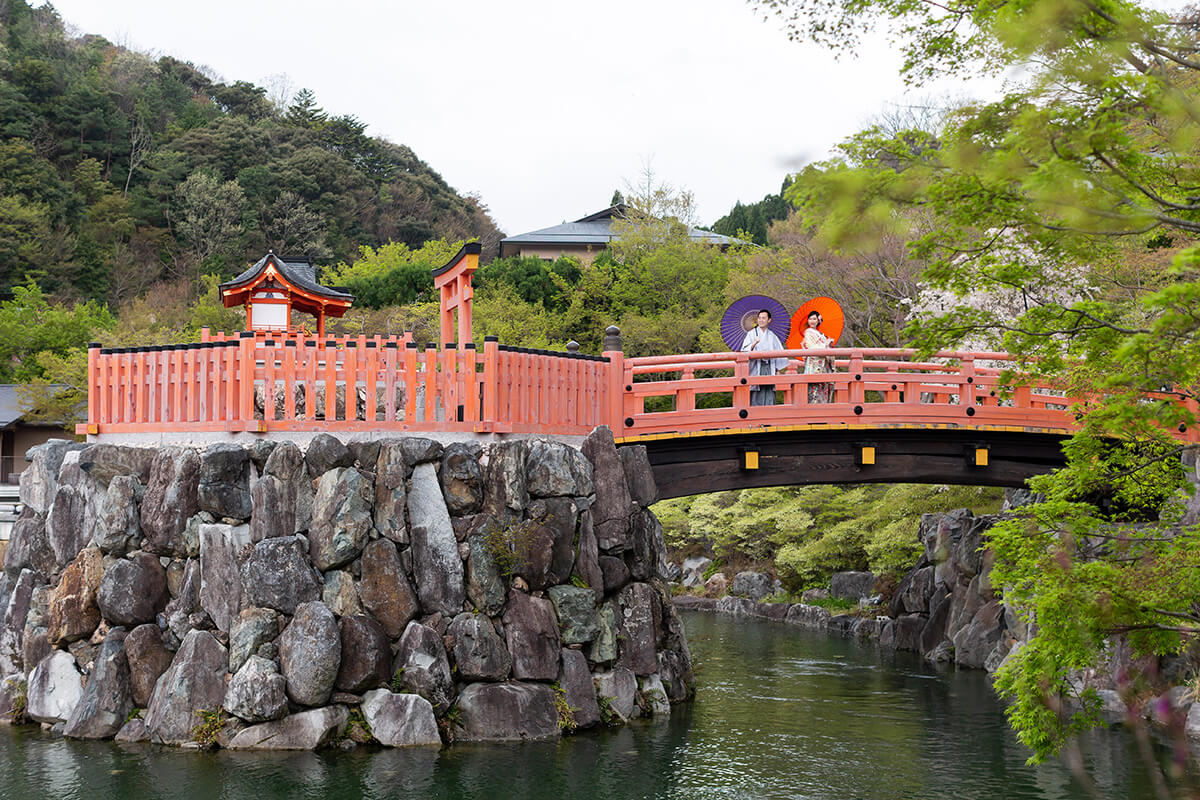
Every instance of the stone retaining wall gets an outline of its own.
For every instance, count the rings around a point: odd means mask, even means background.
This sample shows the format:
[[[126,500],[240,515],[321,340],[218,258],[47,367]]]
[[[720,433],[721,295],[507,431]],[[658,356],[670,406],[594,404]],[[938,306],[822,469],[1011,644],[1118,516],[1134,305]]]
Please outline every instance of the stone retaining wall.
[[[0,581],[0,721],[35,721],[73,737],[254,749],[312,749],[334,741],[436,746],[450,741],[537,738],[663,712],[693,694],[690,654],[662,576],[666,566],[661,527],[647,507],[657,498],[644,448],[616,449],[609,429],[599,428],[578,448],[542,439],[446,444],[419,437],[351,442],[318,435],[303,452],[294,443],[214,444],[203,450],[52,442],[33,449],[20,489],[25,511],[15,526]]]

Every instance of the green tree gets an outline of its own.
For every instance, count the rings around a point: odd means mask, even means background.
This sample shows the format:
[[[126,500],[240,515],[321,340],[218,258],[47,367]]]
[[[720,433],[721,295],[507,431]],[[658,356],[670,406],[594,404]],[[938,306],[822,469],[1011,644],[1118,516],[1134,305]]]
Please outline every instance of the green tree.
[[[1027,358],[1022,375],[1050,379],[1090,401],[1076,408],[1084,428],[1071,442],[1067,468],[1035,484],[1049,499],[991,535],[997,563],[993,584],[1005,586],[1005,602],[1038,625],[1033,640],[1004,666],[997,687],[1013,701],[1008,713],[1021,738],[1040,760],[1071,741],[1071,735],[1096,721],[1097,697],[1084,692],[1077,714],[1067,699],[1078,695],[1069,671],[1098,661],[1110,636],[1124,635],[1136,658],[1185,652],[1200,629],[1200,571],[1193,562],[1194,528],[1177,528],[1181,511],[1162,504],[1181,483],[1180,446],[1164,433],[1197,425],[1194,407],[1166,400],[1196,400],[1200,379],[1200,253],[1193,244],[1200,227],[1196,142],[1200,141],[1200,62],[1195,59],[1196,25],[1189,12],[1156,11],[1131,2],[1091,3],[1043,0],[1004,4],[970,2],[948,6],[891,0],[863,3],[852,0],[767,0],[754,4],[783,13],[793,34],[848,48],[868,25],[882,21],[895,27],[906,55],[905,76],[914,83],[947,72],[1018,68],[1026,79],[995,102],[967,105],[951,115],[935,143],[921,132],[868,130],[844,144],[839,158],[803,170],[787,194],[825,242],[840,248],[862,245],[862,233],[905,225],[902,210],[916,208],[932,215],[930,228],[910,240],[910,253],[929,262],[924,277],[930,288],[962,301],[946,313],[919,318],[912,331],[928,350],[978,335]],[[1013,291],[1021,295],[1020,308],[988,301]],[[1164,402],[1146,402],[1146,394],[1165,390]],[[1140,524],[1162,513],[1164,524]],[[1146,265],[1135,277],[1127,262]],[[1152,682],[1150,671],[1133,677]]]

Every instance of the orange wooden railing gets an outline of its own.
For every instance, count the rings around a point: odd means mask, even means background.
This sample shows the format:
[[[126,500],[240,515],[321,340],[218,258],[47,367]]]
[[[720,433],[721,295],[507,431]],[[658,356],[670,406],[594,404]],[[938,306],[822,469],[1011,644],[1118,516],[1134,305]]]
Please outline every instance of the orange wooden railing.
[[[258,431],[446,431],[535,433],[583,435],[607,421],[610,363],[603,357],[506,347],[489,338],[480,354],[474,345],[418,348],[410,337],[361,337],[323,338],[245,333],[236,338],[217,335],[197,344],[130,349],[89,348],[88,422],[76,431],[91,434],[149,432]]]
[[[620,420],[614,430],[624,437],[726,428],[804,424],[1012,426],[1035,430],[1070,431],[1080,427],[1072,407],[1077,401],[1048,385],[1010,385],[1002,382],[1003,368],[1014,360],[1009,354],[989,352],[940,352],[927,361],[916,361],[914,351],[901,349],[835,349],[819,350],[789,350],[767,353],[723,353],[658,356],[621,359]],[[784,374],[765,377],[750,376],[751,359],[788,358]],[[774,406],[750,406],[750,391],[755,385],[774,385],[782,400]],[[829,357],[835,359],[835,372],[803,374],[804,357]],[[831,384],[832,403],[809,403],[808,386],[817,383]],[[1182,425],[1169,433],[1185,441],[1200,441],[1198,427]],[[708,396],[708,407],[699,405],[698,397]],[[1185,401],[1195,417],[1196,401]]]
[[[489,337],[480,352],[473,345],[418,348],[410,337],[329,337],[244,333],[237,336],[205,335],[202,343],[134,349],[89,348],[88,424],[77,426],[78,433],[290,431],[368,432],[379,431],[442,431],[584,435],[604,423],[619,437],[762,426],[813,424],[1012,426],[1035,430],[1069,431],[1077,428],[1072,399],[1049,386],[1005,385],[1001,369],[1012,360],[1004,353],[944,352],[917,362],[912,351],[896,349],[849,349],[624,357],[616,334],[607,339],[603,357],[506,347]],[[765,378],[749,375],[751,358],[787,358],[786,373]],[[750,390],[761,384],[774,384],[781,400],[776,406],[750,406]],[[803,375],[804,357],[833,357],[836,372]],[[809,403],[808,386],[817,382],[831,385],[832,403]],[[1171,433],[1185,441],[1200,441],[1195,425]]]

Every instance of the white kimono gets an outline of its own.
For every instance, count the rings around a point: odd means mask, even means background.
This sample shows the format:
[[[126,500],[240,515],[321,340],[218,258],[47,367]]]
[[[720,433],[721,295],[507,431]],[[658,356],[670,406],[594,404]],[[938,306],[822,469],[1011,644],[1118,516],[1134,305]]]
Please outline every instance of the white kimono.
[[[777,351],[786,349],[778,337],[770,328],[762,331],[756,326],[746,333],[741,346],[741,351]],[[779,371],[784,369],[788,363],[788,358],[775,358],[773,359],[758,359],[749,361],[749,375],[754,376],[774,375]]]

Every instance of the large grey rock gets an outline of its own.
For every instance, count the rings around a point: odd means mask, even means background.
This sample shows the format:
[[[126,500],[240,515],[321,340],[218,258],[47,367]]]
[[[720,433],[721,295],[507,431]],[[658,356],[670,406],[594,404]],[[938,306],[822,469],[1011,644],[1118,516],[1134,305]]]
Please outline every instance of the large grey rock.
[[[229,749],[240,750],[315,750],[328,743],[345,728],[349,713],[345,706],[337,705],[296,713],[278,720],[248,727],[238,732],[229,743]]]
[[[449,513],[454,516],[473,514],[480,509],[483,499],[483,490],[482,471],[479,461],[481,447],[475,442],[455,442],[446,446],[442,455],[441,480],[445,502]]]
[[[273,475],[266,475],[252,485],[251,494],[250,539],[255,543],[267,539],[294,535],[297,529],[296,510],[296,484],[286,482]]]
[[[341,662],[341,646],[340,633],[334,616],[324,604],[314,601],[299,605],[292,620],[279,639],[279,654],[283,674],[287,681],[287,694],[297,705],[320,706],[328,702]]]
[[[521,527],[519,538],[512,543],[517,548],[515,573],[525,579],[532,590],[542,590],[552,585],[567,582],[574,564],[574,545],[578,516],[578,507],[571,498],[546,498],[533,501],[528,505],[530,520]]]
[[[394,638],[401,635],[410,621],[418,615],[419,607],[416,595],[403,569],[395,545],[388,539],[379,539],[372,542],[365,548],[361,562],[361,576],[358,588],[359,596],[364,606],[381,624],[389,637]]]
[[[322,572],[348,563],[359,556],[373,529],[372,511],[373,487],[371,478],[357,469],[336,468],[325,473],[320,478],[313,505],[313,516],[309,531],[310,555],[313,564]]]
[[[929,609],[929,601],[933,593],[935,584],[934,577],[934,568],[930,566],[915,570],[907,574],[898,586],[891,605],[904,613],[926,613]]]
[[[15,577],[24,569],[31,569],[45,581],[54,573],[57,566],[54,553],[49,543],[44,516],[40,516],[28,507],[23,509],[12,527],[5,555],[5,573],[10,577]]]
[[[349,572],[342,570],[332,570],[325,573],[321,599],[333,612],[337,617],[351,616],[362,613],[363,609],[356,584],[353,577]],[[370,548],[369,544],[364,551],[364,557]]]
[[[633,501],[626,480],[624,468],[616,449],[611,430],[606,426],[598,426],[584,441],[582,451],[593,467],[594,492],[596,500],[592,508],[596,536],[601,550],[613,552],[625,550],[629,545],[629,524]]]
[[[46,537],[54,556],[55,564],[60,567],[69,562],[89,543],[92,527],[88,523],[88,499],[85,491],[70,484],[60,484],[56,492],[45,522]]]
[[[894,641],[895,649],[920,652],[921,635],[928,621],[927,616],[923,614],[911,613],[913,614],[904,614],[894,620],[891,630]],[[831,618],[831,627],[835,618]]]
[[[395,667],[400,684],[409,692],[418,694],[429,701],[437,714],[444,714],[455,698],[454,682],[442,637],[433,629],[416,622],[410,622],[398,644]]]
[[[648,509],[642,508],[631,514],[630,527],[630,548],[623,554],[633,580],[648,580],[654,577],[665,578],[667,571],[667,555],[661,525],[655,515]]]
[[[830,592],[833,597],[857,602],[861,599],[869,597],[875,594],[874,588],[878,577],[873,572],[859,571],[845,571],[832,574],[830,580]]]
[[[308,472],[304,457],[299,448],[293,442],[283,442],[273,449],[264,466],[264,475],[275,477],[287,486],[286,497],[294,498],[295,532],[307,531],[311,521],[314,496],[313,484]]]
[[[691,588],[702,585],[704,580],[703,575],[704,571],[712,564],[712,559],[701,556],[693,556],[684,560],[682,564],[682,574],[680,582],[686,587]]]
[[[258,651],[262,645],[275,639],[279,633],[278,615],[274,609],[260,607],[252,607],[242,610],[232,622],[229,631],[229,671],[235,674],[249,658]]]
[[[657,657],[656,653],[661,632],[662,601],[657,591],[647,583],[632,583],[620,592],[618,599],[620,613],[618,619],[620,650],[619,664],[642,676],[653,674],[658,671]]]
[[[639,692],[645,704],[649,709],[650,714],[656,716],[670,714],[670,703],[665,686],[660,676],[656,674],[639,679]]]
[[[999,600],[992,600],[979,608],[968,626],[963,627],[953,638],[955,661],[959,665],[976,668],[982,668],[994,647],[1001,641],[1004,633],[1004,609]]]
[[[118,732],[115,737],[115,741],[125,743],[137,743],[148,742],[150,739],[150,735],[144,720],[139,717],[135,717],[127,722]]]
[[[197,491],[199,508],[208,511],[218,517],[245,520],[250,519],[253,508],[249,485],[251,461],[249,451],[239,445],[228,443],[213,443],[202,454]]]
[[[387,635],[378,622],[365,615],[342,617],[339,624],[342,658],[335,685],[338,690],[358,694],[387,684],[390,680],[392,656]]]
[[[219,630],[228,631],[231,622],[245,605],[237,555],[250,541],[248,526],[233,526],[221,524],[199,526],[201,578],[200,605],[211,617]]]
[[[453,643],[450,650],[459,680],[468,682],[477,681],[498,681],[506,679],[511,673],[512,661],[503,641],[487,616],[465,612],[454,618],[448,629],[447,638]]]
[[[410,468],[419,464],[437,462],[442,458],[442,445],[435,440],[413,436],[407,436],[400,440],[406,462]]]
[[[635,716],[637,693],[637,679],[632,671],[622,668],[618,668],[608,671],[595,673],[593,678],[597,696],[607,699],[609,708],[617,714],[622,722],[626,722]]]
[[[166,572],[156,557],[145,553],[140,553],[128,559],[118,559],[105,571],[97,593],[97,603],[103,618],[111,624],[130,627],[152,621],[167,602]]]
[[[592,519],[591,509],[581,512],[579,520],[577,550],[573,572],[593,593],[597,603],[601,602],[605,593],[604,575],[599,562],[599,552]]]
[[[507,586],[493,555],[487,534],[482,532],[471,535],[468,540],[469,556],[467,563],[467,593],[473,605],[479,610],[490,616],[497,616],[503,608],[507,594]]]
[[[197,495],[201,458],[193,451],[174,447],[164,447],[155,454],[141,507],[141,525],[145,538],[145,550],[158,555],[189,555],[182,536],[189,518],[199,511]]]
[[[744,571],[737,574],[729,588],[730,595],[747,598],[755,601],[759,601],[773,593],[773,581],[770,576],[764,573],[751,571]]]
[[[155,451],[151,448],[141,448],[108,444],[91,444],[80,450],[78,458],[79,468],[102,487],[110,486],[113,479],[120,477],[132,477],[139,483],[144,485],[148,480],[151,470]]]
[[[195,712],[220,708],[224,700],[228,659],[226,650],[208,631],[194,630],[187,634],[170,667],[157,682],[145,715],[146,725],[153,741],[165,744],[180,744],[192,740],[192,731],[201,720]]]
[[[240,573],[247,604],[255,606],[272,608],[287,614],[292,614],[300,604],[314,600],[321,596],[322,586],[306,558],[303,540],[299,537],[290,536],[266,539],[257,543],[241,568]]]
[[[86,548],[62,572],[59,582],[50,595],[49,602],[47,633],[50,643],[56,648],[80,639],[89,637],[100,623],[101,615],[97,602],[97,594],[103,575],[102,553],[96,548]]]
[[[460,726],[455,738],[462,741],[485,741],[553,738],[561,734],[553,689],[547,685],[513,682],[503,683],[479,683],[467,685],[461,693],[457,707],[460,711]]]
[[[524,440],[511,440],[494,444],[489,449],[485,485],[484,510],[498,520],[503,521],[510,519],[512,514],[523,511],[528,501],[528,491],[526,479],[526,460],[529,444]]]
[[[61,439],[51,439],[44,443],[28,449],[25,455],[30,464],[21,475],[19,494],[20,502],[35,515],[45,515],[49,509],[57,489],[58,477],[65,455],[86,448],[87,444]]]
[[[352,467],[354,463],[354,456],[346,446],[338,439],[331,435],[322,433],[313,438],[306,449],[305,458],[309,473],[313,479],[320,478],[327,472],[332,470]]]
[[[451,616],[461,611],[465,597],[463,578],[463,567],[453,529],[434,465],[430,462],[414,466],[407,501],[411,531],[414,576],[418,595],[422,606],[426,613],[440,612]]]
[[[407,471],[402,444],[398,441],[382,442],[376,464],[374,511],[374,525],[381,535],[400,545],[408,545],[408,530],[405,520]]]
[[[618,612],[614,602],[610,601],[602,604],[597,613],[598,633],[587,649],[588,660],[597,663],[608,663],[617,659],[619,654],[618,641]]]
[[[589,496],[593,490],[591,465],[580,451],[564,443],[551,440],[534,439],[529,441],[526,459],[526,470],[528,493],[534,497],[564,497]]]
[[[827,627],[831,614],[829,610],[820,606],[798,603],[790,606],[785,616],[785,622],[803,627],[818,629],[823,629]]]
[[[390,747],[417,746],[429,746],[440,747],[441,743],[433,708],[427,700],[415,694],[396,694],[384,689],[376,689],[365,694],[361,708],[363,715],[376,739],[382,745]]]
[[[144,493],[144,487],[135,476],[117,475],[110,481],[98,515],[93,541],[104,553],[119,556],[124,555],[141,536],[139,504]]]
[[[38,575],[34,571],[27,569],[22,569],[8,594],[7,600],[0,609],[0,627],[18,634],[18,644],[19,635],[23,633],[33,600],[33,594],[40,582]]]
[[[125,637],[124,648],[130,675],[131,699],[135,707],[144,708],[149,704],[156,684],[161,675],[171,666],[173,655],[164,644],[162,633],[156,624],[148,623],[136,627]]]
[[[601,721],[601,717],[595,687],[586,659],[579,650],[562,649],[560,670],[557,682],[562,689],[576,727],[581,728],[591,727]]]
[[[28,677],[26,715],[34,721],[48,723],[65,722],[81,699],[83,692],[81,676],[71,655],[64,650],[54,650],[40,661]]]
[[[118,627],[110,630],[96,658],[94,666],[79,702],[68,717],[63,733],[66,737],[91,739],[113,738],[125,723],[133,705],[131,678],[124,643],[128,632],[124,628]]]
[[[543,598],[534,597],[514,589],[510,591],[503,619],[507,647],[513,661],[513,677],[520,679],[553,681],[557,677],[559,652],[561,647],[558,625],[551,602]]]
[[[628,445],[621,447],[618,451],[624,470],[629,491],[634,501],[644,507],[648,507],[657,501],[658,495],[656,484],[645,445]]]
[[[248,722],[263,722],[280,719],[287,714],[286,682],[273,661],[255,655],[248,658],[231,679],[222,704],[226,711]]]
[[[595,601],[595,596],[591,589],[559,584],[550,588],[548,593],[553,604],[560,627],[561,640],[564,645],[581,644],[593,641],[599,633],[600,629]]]
[[[199,598],[201,583],[198,558],[191,558],[184,563],[183,574],[179,592],[168,604],[164,612],[172,638],[171,643],[176,647],[181,643],[193,626],[189,621],[192,615],[200,611]]]

